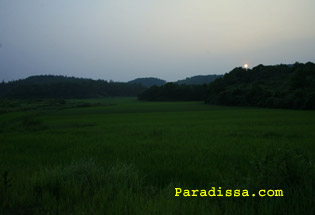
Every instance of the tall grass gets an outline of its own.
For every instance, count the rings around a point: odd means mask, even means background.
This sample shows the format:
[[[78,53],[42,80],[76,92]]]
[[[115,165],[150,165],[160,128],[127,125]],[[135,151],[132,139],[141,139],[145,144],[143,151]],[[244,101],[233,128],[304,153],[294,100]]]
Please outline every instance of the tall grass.
[[[0,125],[7,125],[1,128],[0,137],[0,214],[197,214],[314,214],[314,194],[315,168],[314,163],[315,111],[298,111],[208,106],[200,103],[145,103],[125,99],[110,101],[111,105],[78,108],[73,100],[73,108],[30,111],[11,111],[1,114]],[[254,194],[260,189],[283,189],[284,197],[211,198],[191,197],[175,197],[175,186],[190,189],[209,189],[213,187],[225,189],[247,189]],[[78,101],[82,104],[90,101]]]

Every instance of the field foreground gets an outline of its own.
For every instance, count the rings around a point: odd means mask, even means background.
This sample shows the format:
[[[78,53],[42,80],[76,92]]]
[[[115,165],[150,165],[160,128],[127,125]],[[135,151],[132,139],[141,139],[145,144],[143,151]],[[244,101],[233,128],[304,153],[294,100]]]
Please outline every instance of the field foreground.
[[[315,162],[315,111],[297,111],[291,110],[212,106],[197,102],[141,102],[131,98],[125,99],[73,100],[60,101],[56,100],[16,101],[4,100],[0,102],[0,214],[149,214],[314,214],[315,196]],[[175,197],[175,188],[207,190],[214,188],[245,190],[255,194],[261,189],[282,189],[284,197],[218,197]]]

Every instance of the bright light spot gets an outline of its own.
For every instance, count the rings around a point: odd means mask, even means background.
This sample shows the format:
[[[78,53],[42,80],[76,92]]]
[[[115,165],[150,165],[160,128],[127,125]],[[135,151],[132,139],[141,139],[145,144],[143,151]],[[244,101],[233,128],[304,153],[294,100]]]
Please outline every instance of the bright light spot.
[[[243,68],[244,67],[246,69],[248,69],[249,65],[248,64],[244,64]]]

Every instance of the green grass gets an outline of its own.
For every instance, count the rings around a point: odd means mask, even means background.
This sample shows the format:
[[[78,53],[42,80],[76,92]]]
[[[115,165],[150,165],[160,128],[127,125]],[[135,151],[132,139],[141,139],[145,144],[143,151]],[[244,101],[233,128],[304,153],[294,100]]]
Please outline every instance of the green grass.
[[[132,98],[121,99],[77,100],[67,100],[65,104],[55,100],[23,101],[2,101],[0,120],[0,173],[7,171],[8,176],[2,177],[0,185],[0,214],[197,214],[314,214],[315,146],[315,112],[311,111],[211,106],[198,102],[140,102]],[[227,198],[175,197],[174,187],[197,189],[209,189],[213,187],[225,189],[247,189],[253,193],[261,189],[283,189],[284,197]]]

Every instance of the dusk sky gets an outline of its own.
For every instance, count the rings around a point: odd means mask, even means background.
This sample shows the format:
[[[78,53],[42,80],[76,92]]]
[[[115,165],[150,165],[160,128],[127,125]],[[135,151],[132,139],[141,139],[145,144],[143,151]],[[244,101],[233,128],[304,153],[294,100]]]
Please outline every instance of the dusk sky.
[[[149,0],[0,0],[0,81],[7,81],[25,78],[32,75],[48,74],[61,75],[119,81],[127,81],[140,77],[157,77],[169,81],[173,81],[196,75],[222,74],[246,63],[251,67],[261,64],[268,65],[315,61],[315,0]]]

